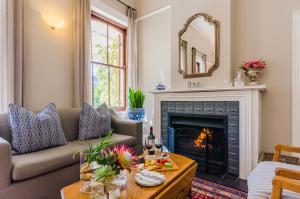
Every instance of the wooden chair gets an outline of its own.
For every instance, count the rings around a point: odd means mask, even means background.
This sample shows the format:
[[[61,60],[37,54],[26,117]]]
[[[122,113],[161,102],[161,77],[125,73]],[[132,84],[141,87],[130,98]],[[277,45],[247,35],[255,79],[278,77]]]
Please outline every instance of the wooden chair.
[[[275,176],[272,180],[272,186],[271,199],[281,199],[283,189],[289,190],[295,192],[300,193],[300,171],[297,171],[285,168],[277,168],[275,171]],[[279,162],[280,156],[281,156],[281,152],[287,152],[300,153],[300,147],[296,147],[284,145],[279,144],[275,146],[275,153],[272,161]]]

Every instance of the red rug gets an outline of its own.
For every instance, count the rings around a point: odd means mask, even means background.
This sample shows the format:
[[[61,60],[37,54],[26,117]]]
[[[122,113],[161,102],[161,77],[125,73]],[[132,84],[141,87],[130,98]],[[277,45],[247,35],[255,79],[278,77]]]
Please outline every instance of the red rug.
[[[247,193],[228,187],[214,183],[201,179],[195,177],[193,181],[192,188],[192,199],[247,199]]]

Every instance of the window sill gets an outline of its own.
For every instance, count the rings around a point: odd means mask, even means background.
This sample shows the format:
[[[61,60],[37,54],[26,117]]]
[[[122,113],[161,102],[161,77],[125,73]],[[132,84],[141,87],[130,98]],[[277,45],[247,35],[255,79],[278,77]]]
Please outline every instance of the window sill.
[[[121,111],[115,111],[118,116],[123,119],[127,119],[127,112],[123,110]]]

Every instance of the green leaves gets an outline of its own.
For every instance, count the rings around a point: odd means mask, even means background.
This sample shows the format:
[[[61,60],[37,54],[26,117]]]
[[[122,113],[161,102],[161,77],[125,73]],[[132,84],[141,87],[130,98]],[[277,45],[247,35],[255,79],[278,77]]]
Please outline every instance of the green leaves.
[[[111,166],[107,165],[101,165],[95,172],[95,180],[101,182],[106,183],[112,181],[116,174],[116,172]]]
[[[141,89],[139,88],[135,90],[131,88],[129,88],[129,102],[130,108],[143,108],[145,97],[145,95]]]
[[[90,164],[94,161],[99,161],[99,154],[100,152],[111,144],[112,144],[112,141],[110,140],[112,135],[112,130],[111,130],[104,139],[100,138],[100,141],[98,145],[94,146],[90,143],[88,143],[89,145],[88,154],[89,152],[87,159],[88,164]]]

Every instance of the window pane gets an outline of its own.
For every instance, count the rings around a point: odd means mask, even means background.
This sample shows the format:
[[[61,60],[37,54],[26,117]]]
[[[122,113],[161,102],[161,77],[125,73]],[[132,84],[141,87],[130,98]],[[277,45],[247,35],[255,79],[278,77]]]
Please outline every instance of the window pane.
[[[110,106],[113,107],[120,107],[125,106],[124,101],[125,103],[125,98],[124,100],[125,94],[125,87],[124,83],[125,77],[124,70],[122,69],[110,67],[110,102],[111,102]]]
[[[124,67],[124,52],[125,54],[124,45],[125,33],[120,29],[113,24],[112,24],[104,18],[98,17],[93,15],[92,24],[92,81],[93,106],[97,107],[103,103],[106,103],[109,107],[116,108],[124,108],[126,103],[126,90],[125,85],[126,73],[125,68],[120,69],[119,67]]]
[[[92,34],[92,60],[95,61],[106,64],[107,62],[107,24],[104,23],[96,20],[92,20],[91,24]]]
[[[109,64],[116,66],[121,66],[120,59],[120,50],[122,47],[122,37],[123,39],[122,33],[118,31],[118,30],[111,26],[109,26],[109,60]]]
[[[109,107],[109,101],[108,97],[109,91],[109,71],[107,66],[92,64],[93,74],[92,80],[93,88],[93,106],[96,107],[100,106],[102,103],[106,103]]]

